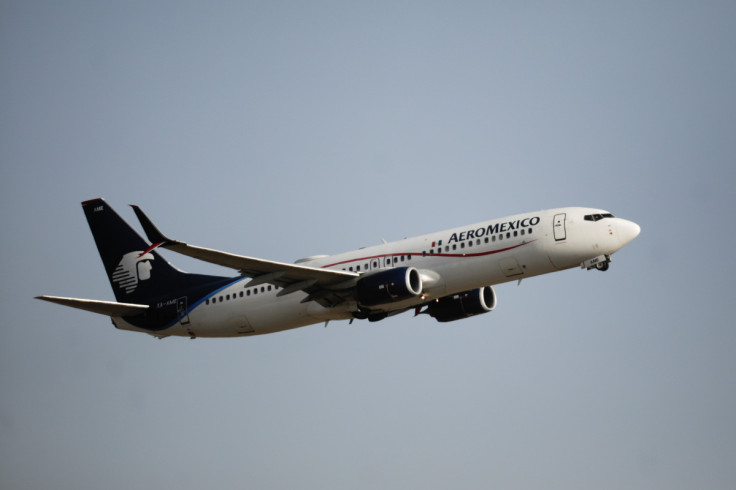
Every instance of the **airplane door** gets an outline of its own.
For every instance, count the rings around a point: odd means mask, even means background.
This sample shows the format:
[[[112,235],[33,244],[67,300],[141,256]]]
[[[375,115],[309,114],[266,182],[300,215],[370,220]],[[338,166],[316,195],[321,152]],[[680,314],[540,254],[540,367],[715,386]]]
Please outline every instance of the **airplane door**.
[[[187,297],[186,296],[177,299],[177,316],[180,317],[180,325],[186,325],[190,323],[190,321],[187,310]]]
[[[554,215],[553,224],[554,235],[555,241],[561,241],[566,240],[566,230],[565,225],[566,213]]]

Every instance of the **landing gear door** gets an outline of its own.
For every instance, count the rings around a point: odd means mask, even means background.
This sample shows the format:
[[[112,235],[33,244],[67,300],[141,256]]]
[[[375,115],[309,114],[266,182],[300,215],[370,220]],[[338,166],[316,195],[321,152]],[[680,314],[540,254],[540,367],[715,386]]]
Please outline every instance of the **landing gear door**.
[[[554,235],[555,241],[562,241],[566,240],[566,229],[565,225],[566,213],[554,215],[553,224]]]

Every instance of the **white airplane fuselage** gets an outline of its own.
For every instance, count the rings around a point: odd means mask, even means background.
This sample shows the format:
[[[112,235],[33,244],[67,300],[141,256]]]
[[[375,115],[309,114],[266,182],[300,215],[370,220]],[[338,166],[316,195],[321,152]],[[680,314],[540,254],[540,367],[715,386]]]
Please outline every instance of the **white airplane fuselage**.
[[[372,312],[394,314],[458,293],[576,267],[596,257],[609,257],[636,237],[641,229],[635,223],[615,217],[600,209],[569,207],[515,215],[334,255],[314,257],[297,262],[301,266],[354,272],[362,275],[397,267],[412,267],[417,269],[422,279],[421,295],[401,301],[373,307]],[[301,291],[284,294],[283,288],[267,283],[249,285],[251,278],[235,276],[231,283],[193,304],[185,305],[185,313],[175,324],[164,330],[154,332],[155,336],[230,337],[265,334],[333,320],[352,320],[359,305],[350,300],[336,306],[326,307],[314,301],[305,301],[308,293]],[[150,333],[150,331],[133,325],[121,317],[113,317],[114,324],[121,329]]]

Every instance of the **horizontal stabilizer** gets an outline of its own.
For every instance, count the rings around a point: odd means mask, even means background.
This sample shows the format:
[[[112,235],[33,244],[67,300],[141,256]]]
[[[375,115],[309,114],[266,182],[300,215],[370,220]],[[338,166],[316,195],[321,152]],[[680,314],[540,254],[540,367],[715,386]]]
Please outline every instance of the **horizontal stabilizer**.
[[[40,299],[46,301],[113,317],[129,316],[133,316],[141,314],[147,310],[150,306],[137,304],[83,299],[61,297],[49,296],[37,296],[36,299]]]

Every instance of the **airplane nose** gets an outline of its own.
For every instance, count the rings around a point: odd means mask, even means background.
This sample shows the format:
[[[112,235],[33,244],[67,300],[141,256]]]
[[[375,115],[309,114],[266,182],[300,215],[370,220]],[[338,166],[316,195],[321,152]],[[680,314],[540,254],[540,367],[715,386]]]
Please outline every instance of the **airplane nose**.
[[[629,243],[637,237],[640,233],[641,229],[639,225],[631,221],[621,219],[617,226],[618,234],[623,246]]]

